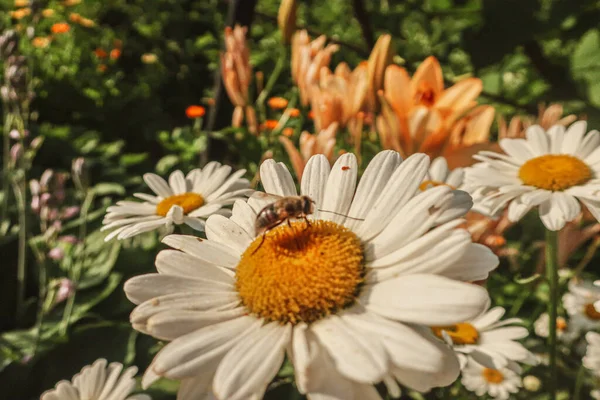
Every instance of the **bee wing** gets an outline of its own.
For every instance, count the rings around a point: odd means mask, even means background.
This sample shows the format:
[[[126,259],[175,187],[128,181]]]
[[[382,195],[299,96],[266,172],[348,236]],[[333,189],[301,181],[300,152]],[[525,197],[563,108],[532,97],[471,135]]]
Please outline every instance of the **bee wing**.
[[[258,212],[267,206],[283,198],[281,196],[275,195],[262,192],[255,192],[249,197],[248,203],[254,210]]]

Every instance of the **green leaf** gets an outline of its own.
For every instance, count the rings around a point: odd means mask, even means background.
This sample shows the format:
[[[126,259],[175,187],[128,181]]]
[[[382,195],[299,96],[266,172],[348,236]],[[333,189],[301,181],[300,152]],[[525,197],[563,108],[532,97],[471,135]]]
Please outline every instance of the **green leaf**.
[[[74,263],[74,268],[80,268],[82,272],[82,277],[78,284],[78,289],[86,289],[97,285],[104,281],[112,270],[117,260],[121,246],[119,241],[114,241],[107,243],[104,240],[105,234],[97,230],[88,236],[85,241],[85,255],[77,254],[80,259]]]
[[[174,155],[167,155],[160,159],[156,165],[156,170],[159,174],[163,175],[165,174],[173,168],[179,161],[179,160],[178,156]]]
[[[122,196],[126,194],[125,188],[121,185],[117,183],[111,182],[104,182],[96,184],[93,188],[94,191],[97,196],[104,196],[116,194]]]
[[[131,153],[129,154],[125,154],[121,156],[119,160],[119,164],[126,167],[133,166],[141,163],[147,159],[149,154],[145,153]]]

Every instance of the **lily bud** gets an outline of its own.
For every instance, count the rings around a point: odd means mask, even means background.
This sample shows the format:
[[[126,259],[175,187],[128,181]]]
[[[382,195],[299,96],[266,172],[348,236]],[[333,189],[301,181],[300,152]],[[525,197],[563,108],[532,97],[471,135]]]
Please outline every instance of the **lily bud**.
[[[378,105],[377,92],[383,88],[385,70],[392,63],[394,52],[391,35],[385,34],[379,37],[372,51],[368,60],[369,104],[370,107],[374,108]]]
[[[289,44],[296,29],[296,22],[297,4],[296,0],[282,0],[280,6],[278,14],[278,25],[282,35],[282,39],[284,44]]]
[[[75,291],[75,284],[70,280],[66,278],[62,278],[59,282],[55,300],[55,305],[64,301],[68,298],[72,296]]]
[[[48,252],[48,257],[53,260],[58,261],[62,260],[63,259],[65,254],[63,249],[59,247],[55,247]]]

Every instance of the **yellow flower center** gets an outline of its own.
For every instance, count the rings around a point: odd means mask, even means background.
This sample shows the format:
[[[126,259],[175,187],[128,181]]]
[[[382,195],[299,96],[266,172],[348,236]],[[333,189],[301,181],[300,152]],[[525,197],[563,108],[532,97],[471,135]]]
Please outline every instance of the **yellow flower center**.
[[[164,199],[156,205],[156,214],[165,217],[168,213],[172,206],[176,205],[182,207],[183,211],[186,215],[200,207],[204,204],[204,198],[200,195],[196,193],[183,193],[185,194],[175,195],[171,196]]]
[[[542,189],[554,191],[561,191],[577,185],[583,184],[592,178],[592,171],[584,162],[577,158],[569,155],[561,155],[549,154],[531,159],[522,165],[519,171],[519,177],[524,184]]]
[[[488,368],[484,368],[482,372],[482,375],[485,380],[489,383],[496,384],[498,384],[504,381],[504,377],[502,373],[499,371],[495,369]]]
[[[438,337],[444,339],[442,332],[446,332],[446,333],[452,340],[453,344],[457,345],[474,344],[478,342],[479,337],[479,333],[475,327],[469,323],[464,322],[453,325],[441,327],[433,327],[431,328],[434,334]]]
[[[309,223],[299,221],[273,229],[255,239],[243,254],[236,270],[236,286],[242,302],[251,313],[267,320],[285,323],[313,322],[352,304],[356,298],[365,273],[361,242],[353,232],[333,222],[320,220]]]
[[[431,188],[439,186],[447,186],[454,190],[456,189],[456,188],[443,182],[438,181],[434,180],[424,180],[419,187],[420,191],[424,191]]]
[[[590,319],[595,320],[600,320],[600,312],[598,312],[594,306],[594,303],[590,303],[585,306],[584,311],[585,315]]]

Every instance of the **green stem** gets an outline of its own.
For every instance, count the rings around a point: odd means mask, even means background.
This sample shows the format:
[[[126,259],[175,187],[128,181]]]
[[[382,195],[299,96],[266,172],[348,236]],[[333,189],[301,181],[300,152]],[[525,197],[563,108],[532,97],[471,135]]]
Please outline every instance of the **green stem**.
[[[280,46],[280,54],[278,58],[275,66],[264,88],[259,95],[256,101],[256,107],[260,110],[262,121],[266,120],[266,110],[264,104],[268,97],[284,67],[287,61],[287,50],[286,46]]]
[[[556,324],[558,304],[558,232],[554,231],[546,230],[546,244],[545,248],[546,264],[546,274],[549,285],[550,297],[550,301],[548,304],[549,326],[548,346],[550,373],[548,384],[549,396],[549,400],[556,400],[557,382],[557,361]]]
[[[70,278],[74,286],[73,293],[67,300],[61,323],[60,332],[62,336],[65,336],[67,332],[74,306],[77,292],[77,287],[85,260],[86,256],[85,252],[87,229],[87,217],[95,195],[94,190],[89,189],[82,203],[81,212],[82,225],[80,226],[79,239],[81,245],[80,262],[75,263],[70,275]]]
[[[7,216],[7,212],[9,196],[9,190],[10,146],[10,139],[9,134],[13,119],[12,114],[5,112],[4,118],[3,137],[3,165],[2,176],[3,186],[2,192],[3,196],[2,201],[2,207],[0,210],[0,223],[4,223]]]
[[[572,400],[578,400],[580,399],[580,395],[583,384],[585,373],[585,367],[581,366],[579,369],[576,379],[573,396]]]
[[[18,254],[17,277],[17,300],[16,311],[17,321],[21,321],[24,314],[25,291],[26,279],[26,261],[27,239],[25,191],[24,185],[20,182],[13,181],[13,189],[16,201],[18,212],[19,233],[18,242]]]

